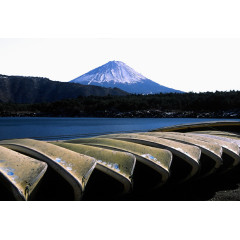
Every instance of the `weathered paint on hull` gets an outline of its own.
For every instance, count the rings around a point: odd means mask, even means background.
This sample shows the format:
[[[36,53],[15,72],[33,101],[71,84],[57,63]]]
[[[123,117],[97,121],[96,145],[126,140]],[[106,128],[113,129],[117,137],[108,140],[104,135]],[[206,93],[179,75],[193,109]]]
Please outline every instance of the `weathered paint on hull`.
[[[201,156],[200,160],[201,168],[201,177],[205,177],[210,175],[217,171],[222,165],[223,164],[222,155],[222,148],[219,144],[213,143],[209,143],[199,140],[195,139],[194,137],[183,135],[180,133],[166,132],[168,133],[156,132],[153,132],[149,133],[138,133],[149,136],[153,136],[161,138],[164,138],[175,141],[178,141],[182,143],[193,145],[200,148],[202,153]]]
[[[115,179],[123,184],[124,188],[122,194],[129,193],[132,189],[132,178],[136,160],[135,156],[131,154],[114,151],[92,146],[88,146],[80,144],[75,144],[60,142],[51,142],[54,144],[67,149],[83,154],[93,157],[97,160],[96,168]]]
[[[159,181],[155,183],[154,189],[164,184],[168,180],[169,176],[169,171],[171,164],[172,160],[172,156],[171,152],[165,150],[147,146],[142,146],[141,144],[131,143],[115,139],[97,138],[86,138],[82,139],[79,139],[67,141],[76,144],[82,143],[80,144],[85,144],[93,146],[97,146],[103,148],[126,152],[133,154],[136,158],[136,160],[146,165],[155,171],[159,173]],[[143,174],[142,179],[146,178]]]
[[[106,138],[117,139],[122,140],[128,142],[132,142],[144,145],[153,147],[167,150],[173,153],[173,161],[176,165],[178,160],[179,161],[181,160],[186,164],[190,166],[188,168],[189,170],[185,175],[179,182],[183,182],[186,181],[197,174],[198,173],[200,168],[199,161],[201,154],[201,153],[200,149],[194,146],[190,146],[186,144],[181,143],[165,139],[152,136],[146,136],[139,134],[113,134],[109,135],[102,136],[102,137]],[[184,170],[188,167],[184,167],[186,168],[182,170]]]
[[[3,181],[8,185],[11,192],[16,200],[28,200],[31,196],[32,193],[35,189],[44,175],[47,169],[47,164],[43,162],[39,161],[16,152],[1,146],[0,147],[0,154],[1,158],[0,163],[0,175]]]
[[[45,162],[53,169],[65,179],[72,187],[74,192],[75,200],[80,200],[82,196],[84,189],[91,174],[96,165],[96,161],[94,158],[77,153],[57,146],[52,144],[40,141],[29,139],[18,139],[16,140],[5,140],[0,142],[0,145],[4,146],[11,149],[22,153]]]

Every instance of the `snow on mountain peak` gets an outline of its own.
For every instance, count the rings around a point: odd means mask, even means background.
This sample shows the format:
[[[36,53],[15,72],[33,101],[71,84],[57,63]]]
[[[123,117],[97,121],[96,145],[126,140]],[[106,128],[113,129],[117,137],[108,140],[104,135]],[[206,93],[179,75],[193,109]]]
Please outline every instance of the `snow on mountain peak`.
[[[73,82],[81,83],[82,82],[88,82],[88,84],[94,84],[94,82],[100,83],[107,82],[109,82],[131,84],[139,82],[143,82],[141,81],[147,78],[145,77],[139,73],[138,73],[133,69],[128,66],[124,63],[120,61],[109,61],[109,62],[99,67],[94,69],[83,75],[73,80]]]
[[[173,92],[181,92],[181,91],[166,87],[159,84],[145,77],[124,63],[120,61],[109,61],[109,62],[99,67],[94,69],[83,75],[71,81],[72,82],[81,84],[86,85],[93,85],[110,88],[108,87],[114,88],[116,87],[130,93],[139,94],[149,94]]]

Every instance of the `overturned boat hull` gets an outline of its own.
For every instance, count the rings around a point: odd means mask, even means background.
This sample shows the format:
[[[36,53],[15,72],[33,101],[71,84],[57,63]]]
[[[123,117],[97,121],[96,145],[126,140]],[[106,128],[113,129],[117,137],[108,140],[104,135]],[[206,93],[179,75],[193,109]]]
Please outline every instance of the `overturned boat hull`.
[[[83,138],[66,141],[48,142],[29,139],[16,139],[0,141],[0,189],[3,194],[9,194],[11,200],[101,200],[132,199],[136,200],[147,199],[155,200],[160,194],[162,199],[174,189],[180,189],[184,185],[193,186],[189,191],[193,190],[195,185],[202,181],[206,183],[211,179],[218,178],[234,170],[238,171],[240,163],[240,122],[226,121],[180,125],[159,129],[149,132],[110,134],[89,138]],[[156,195],[151,195],[152,190]]]

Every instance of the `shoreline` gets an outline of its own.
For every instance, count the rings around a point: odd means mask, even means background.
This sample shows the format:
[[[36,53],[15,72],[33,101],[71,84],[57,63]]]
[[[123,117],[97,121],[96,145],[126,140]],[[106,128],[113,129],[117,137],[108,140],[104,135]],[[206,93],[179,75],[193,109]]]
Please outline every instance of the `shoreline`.
[[[240,119],[240,110],[236,111],[237,110],[221,111],[212,112],[206,111],[171,111],[149,110],[139,110],[137,111],[116,112],[110,111],[101,111],[93,113],[79,112],[78,114],[58,113],[35,112],[25,111],[18,111],[14,112],[10,111],[0,112],[0,117],[72,117],[83,117],[104,118],[210,118],[208,119],[214,118],[219,119],[223,118],[228,119]]]

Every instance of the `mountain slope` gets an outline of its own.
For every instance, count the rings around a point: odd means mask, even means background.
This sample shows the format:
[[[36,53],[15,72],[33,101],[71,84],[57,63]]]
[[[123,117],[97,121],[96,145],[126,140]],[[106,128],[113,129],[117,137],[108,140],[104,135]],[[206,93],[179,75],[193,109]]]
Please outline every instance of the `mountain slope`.
[[[116,87],[121,89],[130,93],[144,94],[165,93],[176,92],[180,93],[181,91],[166,87],[159,84],[145,77],[128,66],[124,63],[119,61],[111,61],[97,68],[92,70],[85,74],[69,82],[84,84],[85,85],[93,85],[107,87]]]
[[[26,103],[52,102],[64,99],[76,98],[79,96],[88,96],[92,95],[96,96],[119,95],[127,95],[128,93],[116,88],[112,89],[95,86],[87,86],[73,83],[52,81],[46,78],[33,77],[29,77],[13,76],[0,75],[0,102]]]

